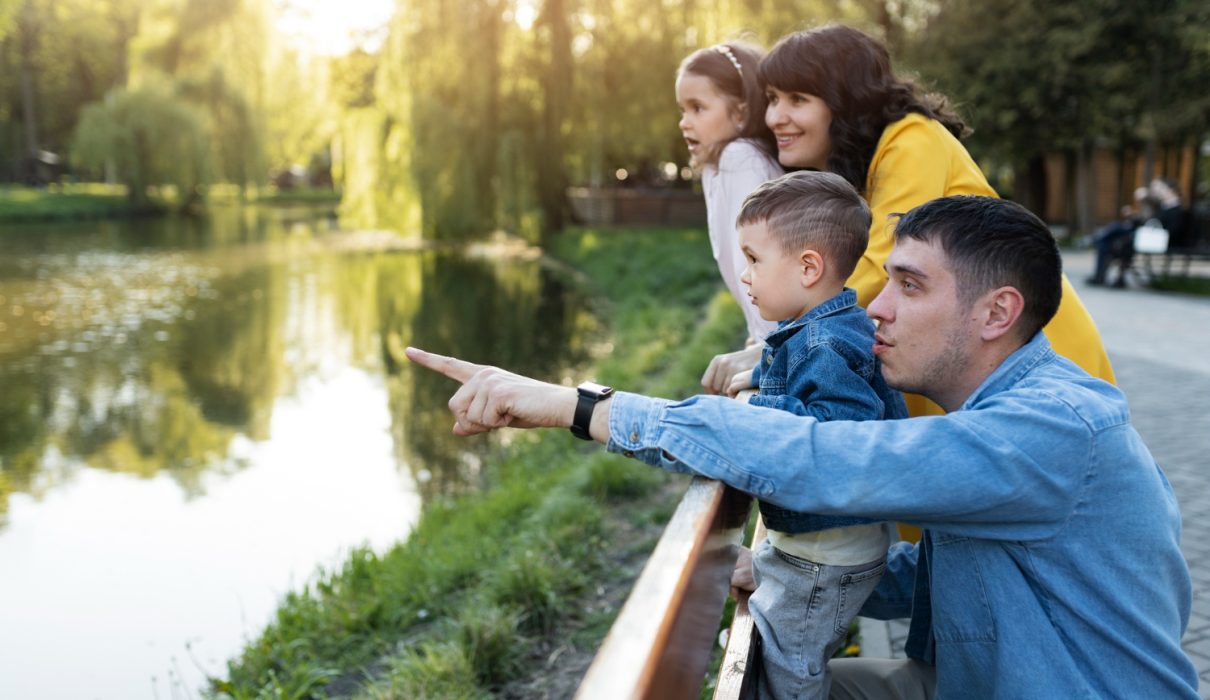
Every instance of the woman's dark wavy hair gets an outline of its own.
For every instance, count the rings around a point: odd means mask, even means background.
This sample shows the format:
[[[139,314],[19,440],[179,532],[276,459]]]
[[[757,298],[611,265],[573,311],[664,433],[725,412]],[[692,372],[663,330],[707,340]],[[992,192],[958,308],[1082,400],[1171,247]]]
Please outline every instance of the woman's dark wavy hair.
[[[936,120],[957,137],[963,137],[970,132],[942,95],[925,92],[911,80],[894,76],[889,51],[882,43],[857,29],[839,24],[829,24],[815,29],[793,33],[782,38],[760,62],[759,77],[762,88],[773,87],[784,92],[802,92],[821,98],[831,111],[829,170],[841,175],[864,195],[868,170],[879,140],[886,127],[910,113],[917,113]]]
[[[759,70],[763,49],[743,41],[729,41],[718,45],[697,50],[683,60],[677,74],[691,73],[709,79],[718,91],[728,99],[736,109],[743,104],[746,109],[746,117],[740,132],[735,138],[746,138],[753,142],[773,159],[777,158],[776,140],[764,120],[767,101],[764,84],[759,79]],[[716,159],[729,141],[716,145],[714,153],[708,154],[706,160],[711,161]],[[739,71],[724,52],[719,51],[719,47],[726,47],[740,64]]]

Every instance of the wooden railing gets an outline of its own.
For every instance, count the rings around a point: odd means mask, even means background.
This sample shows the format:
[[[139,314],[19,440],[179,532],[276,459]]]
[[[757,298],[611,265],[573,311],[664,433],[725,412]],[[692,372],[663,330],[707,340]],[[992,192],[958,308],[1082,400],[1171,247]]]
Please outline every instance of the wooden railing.
[[[713,649],[734,565],[753,501],[751,497],[717,482],[695,477],[665,530],[579,688],[576,700],[659,699],[698,698]],[[752,636],[745,595],[736,614],[715,698],[739,698],[744,685],[744,670],[748,665],[748,643]],[[732,695],[721,695],[726,675],[725,684]]]

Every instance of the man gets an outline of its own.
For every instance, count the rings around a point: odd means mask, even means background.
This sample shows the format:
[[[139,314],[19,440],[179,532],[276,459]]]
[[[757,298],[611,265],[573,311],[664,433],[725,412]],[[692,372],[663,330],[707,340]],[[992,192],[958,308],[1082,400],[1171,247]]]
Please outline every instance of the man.
[[[587,387],[577,391],[413,350],[411,359],[465,383],[450,401],[458,434],[467,435],[502,427],[572,427],[618,452],[670,470],[703,474],[792,510],[903,521],[925,528],[920,544],[896,543],[888,554],[888,572],[861,612],[882,619],[912,616],[906,660],[833,660],[833,697],[992,698],[1198,698],[1196,671],[1179,646],[1191,606],[1191,581],[1179,548],[1180,518],[1170,485],[1132,427],[1122,393],[1055,354],[1040,329],[1056,311],[1061,293],[1061,258],[1044,223],[1016,204],[987,197],[949,197],[926,203],[904,215],[896,229],[896,245],[887,262],[888,284],[867,311],[880,324],[874,348],[891,387],[926,395],[949,413],[895,421],[824,422],[715,397],[696,397],[677,403]]]

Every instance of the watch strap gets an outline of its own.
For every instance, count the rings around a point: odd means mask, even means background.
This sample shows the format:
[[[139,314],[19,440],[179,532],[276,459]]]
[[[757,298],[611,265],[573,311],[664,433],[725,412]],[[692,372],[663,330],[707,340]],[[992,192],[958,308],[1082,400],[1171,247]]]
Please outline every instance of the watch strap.
[[[595,408],[598,403],[611,395],[614,390],[610,387],[590,382],[586,382],[577,387],[578,399],[570,430],[575,437],[585,440],[593,440],[589,429]]]

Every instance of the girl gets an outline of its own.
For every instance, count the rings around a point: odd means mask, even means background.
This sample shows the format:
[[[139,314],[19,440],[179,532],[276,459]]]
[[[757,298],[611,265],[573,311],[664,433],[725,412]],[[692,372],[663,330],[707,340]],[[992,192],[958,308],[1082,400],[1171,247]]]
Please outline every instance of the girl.
[[[738,364],[751,368],[760,357],[760,342],[777,324],[761,318],[739,278],[747,264],[738,243],[735,221],[744,198],[759,185],[783,173],[775,158],[776,151],[772,134],[764,123],[765,97],[757,76],[760,54],[758,49],[740,42],[729,42],[696,51],[682,62],[676,80],[676,96],[681,115],[679,127],[690,152],[692,165],[701,172],[708,217],[708,230],[713,253],[726,286],[743,311],[747,322],[749,341],[745,350],[715,357],[703,378],[703,385],[717,392],[728,385],[715,386],[714,374],[723,375],[719,367]]]

